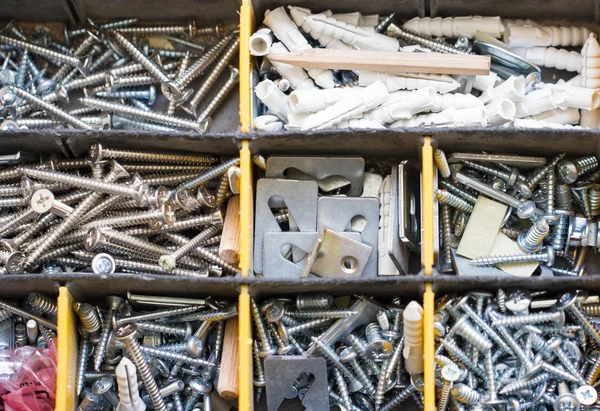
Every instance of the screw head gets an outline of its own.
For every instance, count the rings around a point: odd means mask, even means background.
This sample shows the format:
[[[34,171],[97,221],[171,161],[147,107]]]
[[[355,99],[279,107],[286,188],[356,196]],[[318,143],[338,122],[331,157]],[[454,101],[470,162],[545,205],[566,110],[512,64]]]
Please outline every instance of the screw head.
[[[122,167],[119,163],[114,160],[111,163],[111,173],[115,173],[116,175],[116,180],[127,178],[131,175],[126,171],[126,169]]]
[[[410,378],[411,383],[419,392],[423,392],[425,384],[424,383],[423,374],[412,374]]]
[[[150,188],[148,184],[147,183],[143,183],[137,187],[137,194],[136,199],[140,207],[144,207],[148,206],[149,202],[149,198]]]
[[[529,291],[520,289],[508,290],[505,306],[508,310],[512,312],[521,312],[529,308],[532,299]]]
[[[23,272],[25,268],[23,264],[24,264],[25,256],[22,252],[16,251],[9,254],[6,260],[5,265],[6,271],[10,274],[19,274]]]
[[[451,364],[443,367],[441,371],[441,375],[444,380],[452,382],[458,381],[460,378],[462,373],[460,369],[457,365],[453,364]]]
[[[366,353],[367,358],[373,361],[380,362],[391,355],[393,348],[391,342],[383,339],[377,339],[369,343],[366,348]]]
[[[38,94],[43,95],[48,93],[54,88],[56,84],[53,80],[45,78],[44,79],[37,83],[37,85],[36,90]]]
[[[213,384],[208,381],[200,378],[196,379],[194,379],[190,381],[188,385],[192,390],[201,394],[210,394],[213,388]]]
[[[108,304],[109,310],[114,311],[118,311],[119,307],[126,301],[120,297],[113,295],[106,297],[106,300]]]
[[[183,97],[183,93],[179,89],[175,81],[170,81],[161,84],[161,90],[163,94],[168,100],[172,102],[177,103],[181,101]]]
[[[86,236],[84,243],[86,250],[91,251],[95,250],[97,248],[101,241],[103,236],[101,230],[95,227],[89,230]]]
[[[162,207],[163,216],[162,216],[164,221],[167,225],[172,226],[174,225],[176,221],[176,217],[175,213],[176,209],[174,205],[169,201],[167,201]]]
[[[110,255],[106,253],[100,253],[95,256],[92,261],[91,265],[92,269],[95,274],[110,274],[114,273],[116,268],[116,264],[114,258]]]
[[[269,304],[265,311],[265,317],[267,321],[271,323],[280,321],[285,313],[285,307],[283,303],[276,301],[270,304]]]
[[[107,392],[111,390],[114,385],[114,380],[112,377],[108,376],[103,376],[95,381],[92,386],[92,392],[97,395],[102,395]]]
[[[552,246],[548,246],[544,248],[547,255],[547,258],[546,265],[549,267],[553,266],[555,261],[555,252]]]
[[[155,200],[155,205],[158,209],[159,208],[168,201],[170,200],[171,193],[169,189],[165,186],[160,186],[156,187],[152,195],[151,195]],[[171,205],[173,205],[172,202]]]
[[[592,405],[596,403],[598,396],[596,389],[592,386],[588,385],[584,385],[577,388],[575,395],[580,404],[586,406]]]
[[[577,399],[574,394],[569,393],[562,395],[558,396],[553,403],[553,407],[555,411],[560,411],[565,409],[578,410],[580,407],[579,401]]]
[[[221,210],[219,209],[217,209],[211,213],[211,225],[220,226],[222,226],[224,220],[223,219],[223,214]]]
[[[203,184],[198,187],[196,198],[197,203],[204,207],[213,208],[217,207],[215,196],[211,193],[208,190],[204,184]]]
[[[115,338],[119,341],[124,341],[128,339],[136,337],[137,330],[137,326],[132,323],[126,323],[116,327],[116,328],[113,332]]]
[[[564,182],[568,184],[572,184],[577,180],[578,176],[578,171],[576,166],[573,161],[569,160],[561,160],[557,166],[557,170],[559,178]]]
[[[340,349],[338,349],[337,353],[341,362],[344,363],[349,362],[357,358],[357,353],[353,346],[349,346],[347,347],[340,347]]]
[[[52,207],[54,200],[54,195],[50,190],[46,189],[40,189],[33,193],[30,201],[30,205],[33,211],[39,214],[47,213]]]
[[[91,145],[89,151],[89,158],[94,162],[99,161],[103,159],[103,146],[98,141],[94,141]]]
[[[163,255],[159,258],[158,262],[161,268],[167,271],[172,271],[175,267],[176,269],[176,261],[174,257],[170,255]]]
[[[533,216],[537,210],[536,207],[535,203],[532,201],[528,200],[526,201],[522,201],[519,205],[518,209],[517,210],[517,216],[522,219],[527,219]]]
[[[181,189],[176,191],[173,197],[173,203],[178,207],[184,210],[189,211],[195,210],[198,206],[198,203],[191,190],[189,189]]]
[[[564,310],[574,305],[577,300],[577,293],[571,292],[566,292],[564,293],[558,297],[557,302],[556,302],[554,307],[558,310]]]
[[[186,339],[186,352],[191,356],[195,358],[199,357],[201,353],[203,347],[202,346],[202,340],[192,335]]]
[[[154,86],[150,86],[149,89],[149,97],[147,101],[148,105],[151,106],[153,105],[156,99],[156,89]]]

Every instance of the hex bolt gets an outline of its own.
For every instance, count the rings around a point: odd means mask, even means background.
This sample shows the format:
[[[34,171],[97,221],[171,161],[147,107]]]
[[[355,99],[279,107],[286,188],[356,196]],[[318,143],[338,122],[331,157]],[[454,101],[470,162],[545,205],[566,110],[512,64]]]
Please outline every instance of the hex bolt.
[[[567,184],[571,184],[578,180],[580,176],[592,171],[598,167],[598,160],[594,155],[590,155],[571,160],[561,160],[557,166],[557,172],[562,181]]]
[[[73,208],[55,198],[53,193],[47,189],[42,189],[33,193],[30,202],[31,207],[37,214],[42,214],[49,212],[58,216],[65,218],[72,214]]]
[[[548,235],[550,227],[545,219],[540,219],[527,231],[523,231],[518,235],[517,243],[522,250],[528,253],[535,253],[541,249],[543,240]]]
[[[181,105],[182,109],[193,116],[197,115],[197,106],[207,95],[209,91],[213,86],[223,72],[234,55],[238,54],[240,41],[239,36],[236,36],[234,40],[228,45],[223,54],[218,60],[210,74],[205,79],[203,84],[192,98],[192,99]]]
[[[88,107],[92,107],[110,112],[139,118],[163,124],[169,124],[178,127],[204,133],[208,126],[207,122],[202,122],[192,121],[176,117],[143,110],[126,105],[113,102],[107,102],[103,100],[91,98],[81,98],[80,100],[82,104]]]
[[[203,72],[219,55],[231,40],[232,36],[227,36],[222,39],[191,66],[182,77],[174,80],[168,80],[162,83],[161,86],[162,93],[166,96],[169,101],[176,102],[178,103],[187,100],[193,91],[184,92],[184,88],[195,78]]]
[[[40,55],[52,61],[59,61],[74,66],[84,74],[86,73],[85,63],[82,63],[82,57],[71,56],[59,53],[53,51],[22,40],[18,40],[4,35],[0,35],[0,43],[10,44],[15,47],[23,48],[34,54]]]
[[[473,211],[473,206],[466,201],[459,197],[445,190],[434,190],[435,195],[439,202],[447,205],[469,214]]]
[[[117,341],[122,341],[125,345],[130,357],[142,379],[144,385],[155,410],[160,411],[166,411],[166,406],[158,388],[156,381],[152,375],[148,364],[142,352],[139,344],[136,338],[137,327],[133,324],[123,324],[114,330],[114,334]]]
[[[557,310],[564,311],[572,317],[573,317],[576,322],[580,324],[589,336],[598,344],[600,344],[600,334],[596,328],[590,323],[586,316],[579,307],[576,302],[579,294],[567,292],[558,297],[555,307]],[[581,295],[585,297],[587,295],[583,294]]]
[[[45,111],[65,122],[72,125],[77,128],[90,130],[92,127],[86,123],[70,115],[52,104],[41,99],[28,92],[12,86],[8,86],[9,89],[22,98],[28,101],[28,102]]]
[[[480,192],[489,197],[504,204],[508,205],[517,210],[518,217],[524,219],[532,217],[537,211],[535,204],[533,201],[520,200],[503,192],[469,177],[461,173],[457,173],[455,177],[457,181]]]
[[[208,103],[204,110],[200,114],[196,120],[201,123],[205,123],[209,122],[211,116],[217,109],[225,100],[228,95],[235,87],[239,81],[239,70],[231,65],[230,68],[230,75],[228,79],[222,87],[218,91],[216,95]]]
[[[513,264],[529,262],[545,262],[547,266],[553,266],[555,259],[554,249],[550,246],[546,246],[542,252],[535,254],[526,254],[504,255],[484,257],[474,259],[469,261],[470,265],[481,267],[502,264]]]

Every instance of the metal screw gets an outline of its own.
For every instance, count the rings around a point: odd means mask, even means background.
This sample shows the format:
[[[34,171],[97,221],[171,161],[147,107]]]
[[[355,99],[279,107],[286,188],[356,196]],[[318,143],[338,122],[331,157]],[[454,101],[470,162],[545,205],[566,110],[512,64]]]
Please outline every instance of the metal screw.
[[[571,184],[578,180],[579,177],[591,171],[595,170],[598,166],[598,160],[595,156],[592,155],[586,156],[573,160],[563,160],[558,163],[557,170],[560,178],[567,184]]]
[[[540,219],[527,231],[523,231],[518,235],[517,243],[522,250],[529,253],[533,253],[538,251],[541,249],[544,238],[548,235],[549,231],[549,226],[545,219]]]
[[[208,104],[198,117],[197,121],[203,123],[208,121],[210,117],[223,102],[228,95],[234,88],[238,84],[239,80],[239,70],[231,65],[230,67],[230,76],[226,82],[223,86],[214,97]]]
[[[446,204],[459,210],[469,214],[473,211],[473,206],[466,201],[451,193],[445,190],[433,190],[437,198],[442,204]]]
[[[557,310],[564,310],[574,318],[584,329],[589,336],[598,344],[600,344],[600,334],[596,328],[591,324],[585,315],[576,303],[578,297],[577,293],[571,293],[567,292],[562,294],[558,299],[555,305]]]
[[[554,249],[550,246],[547,246],[541,253],[533,254],[500,255],[478,258],[468,261],[472,265],[481,267],[502,264],[512,264],[530,262],[545,262],[547,266],[553,266],[555,259]]]

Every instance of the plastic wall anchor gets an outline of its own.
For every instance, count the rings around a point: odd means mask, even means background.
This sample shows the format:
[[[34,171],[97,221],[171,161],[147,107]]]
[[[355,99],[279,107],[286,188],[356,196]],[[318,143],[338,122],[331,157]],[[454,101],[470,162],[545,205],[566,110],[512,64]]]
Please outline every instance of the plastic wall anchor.
[[[379,191],[380,211],[378,238],[378,271],[379,275],[399,275],[399,271],[389,254],[387,246],[387,241],[391,228],[390,208],[391,186],[391,176],[384,177],[384,179]]]
[[[522,118],[535,115],[558,108],[558,106],[564,103],[565,95],[559,89],[552,87],[535,90],[527,94],[523,100],[517,104],[517,111],[516,118]]]
[[[273,42],[273,38],[271,29],[266,28],[261,28],[253,34],[250,38],[249,47],[251,55],[256,56],[262,56],[267,55],[270,51],[271,46]]]
[[[339,40],[345,43],[361,50],[392,51],[398,51],[399,44],[397,39],[364,28],[349,24],[321,14],[309,15],[305,17],[306,24],[309,24],[311,28],[309,31],[310,35],[317,40],[322,36]]]
[[[384,102],[388,95],[387,89],[382,82],[377,82],[361,90],[355,98],[341,100],[323,110],[309,116],[304,122],[302,126],[302,130],[331,128],[333,126],[349,119],[361,117],[361,114],[378,106]]]
[[[428,75],[426,79],[421,74],[418,79],[416,76],[410,77],[388,74],[388,73],[368,71],[359,71],[359,85],[364,87],[379,81],[383,82],[386,86],[389,92],[400,90],[414,90],[426,87],[431,87],[438,92],[443,94],[451,92],[460,87],[460,84],[450,76],[444,75]]]
[[[255,93],[257,98],[268,108],[270,113],[274,114],[282,120],[287,122],[287,115],[290,110],[288,102],[289,97],[282,92],[273,81],[266,79],[255,86]]]
[[[486,89],[479,98],[485,103],[489,102],[490,100],[507,99],[517,103],[525,97],[525,78],[521,76],[516,77],[512,76],[495,87]]]
[[[291,51],[300,51],[312,48],[308,42],[288,15],[283,6],[273,10],[267,10],[265,13],[264,24],[269,27],[278,39]],[[314,79],[316,84],[323,88],[333,88],[335,84],[331,71],[322,69],[309,69],[307,71],[310,77]]]
[[[412,91],[409,97],[378,108],[365,115],[364,118],[376,121],[382,124],[389,124],[402,119],[409,119],[418,113],[430,111],[434,108],[434,101],[436,94],[435,90],[430,87]]]
[[[483,32],[499,39],[504,31],[504,27],[499,16],[462,16],[458,17],[450,17],[444,18],[438,17],[432,18],[428,17],[422,18],[416,17],[403,24],[404,28],[415,32],[422,35],[433,37],[447,37],[451,38],[466,37],[470,39],[474,38],[477,31]]]
[[[310,33],[313,29],[312,25],[306,19],[307,16],[311,15],[311,11],[305,8],[294,6],[289,6],[290,14],[295,24],[316,40],[323,46],[330,49],[347,50],[354,48],[340,41],[324,35],[321,36],[317,33]],[[320,13],[326,16],[330,16],[332,14]]]
[[[512,52],[539,66],[540,66],[573,72],[580,72],[582,67],[582,55],[574,51],[570,51],[563,49],[559,49],[552,47],[516,47],[509,50]]]
[[[558,107],[563,109],[568,108],[575,108],[587,110],[596,110],[600,104],[600,90],[595,88],[575,87],[566,85],[554,86],[558,91],[564,93],[564,98],[563,103]]]
[[[296,90],[318,89],[314,82],[303,68],[283,63],[275,62],[270,62],[273,66],[281,75],[281,76],[289,81],[292,88]],[[284,44],[280,42],[277,42],[272,44],[270,51],[271,54],[275,54],[288,53],[289,51]]]
[[[579,74],[570,79],[566,82],[567,85],[579,87],[583,86],[583,77]]]
[[[403,323],[404,341],[403,354],[406,371],[411,375],[422,373],[424,369],[423,360],[423,309],[421,305],[415,301],[411,301],[406,307],[403,313]]]
[[[357,26],[369,27],[373,27],[377,25],[379,21],[379,15],[377,14],[364,16],[358,12],[352,13],[336,13],[331,15],[331,17],[339,21],[343,21],[343,22]]]
[[[404,128],[422,126],[429,126],[433,125],[445,127],[454,126],[458,127],[471,126],[475,127],[488,125],[486,114],[484,106],[478,106],[459,110],[451,107],[439,113],[426,114],[414,116],[413,118],[406,120],[400,120],[393,123],[388,127],[392,128]]]
[[[255,118],[253,122],[254,129],[259,131],[270,132],[276,132],[282,130],[284,125],[280,118],[274,115],[269,114],[263,115]]]
[[[516,114],[516,110],[515,103],[510,100],[506,99],[501,99],[499,100],[495,100],[486,106],[485,105],[486,116],[487,122],[491,125],[501,125],[506,123],[514,119]]]
[[[117,408],[117,411],[143,411],[146,409],[146,405],[139,395],[137,372],[135,365],[127,358],[122,358],[115,370],[115,375],[118,387],[118,394],[120,402]]]
[[[491,88],[495,87],[498,80],[498,76],[495,72],[490,72],[490,74],[486,76],[481,75],[475,76],[473,87],[475,89],[482,92],[486,90],[487,88]]]
[[[539,46],[546,47],[558,47],[581,46],[592,31],[584,27],[568,27],[542,26],[534,24],[526,24],[522,25],[514,24],[508,24],[505,29],[504,36],[504,41],[510,48],[519,47],[535,47]]]
[[[300,129],[301,129],[304,123],[309,117],[312,114],[306,113],[295,113],[291,112],[289,113],[288,114],[288,122],[285,126],[285,129],[289,130]]]
[[[563,129],[584,129],[580,126],[575,126],[568,124],[562,124],[549,122],[540,120],[528,119],[515,119],[510,123],[505,126],[517,128],[540,128]]]
[[[442,111],[448,108],[453,107],[456,109],[461,109],[480,106],[483,106],[483,102],[472,94],[465,94],[458,93],[454,94],[436,94],[434,98],[434,107],[431,111],[437,112]]]
[[[556,109],[547,111],[534,116],[529,117],[525,118],[538,121],[544,121],[549,123],[562,124],[578,124],[580,121],[580,110],[573,108],[564,110],[562,109]]]
[[[324,109],[329,106],[342,99],[351,98],[361,91],[361,88],[349,87],[344,88],[337,88],[329,90],[320,90],[316,89],[312,90],[296,90],[289,95],[289,103],[291,111],[295,113],[314,113]]]
[[[349,119],[338,124],[334,126],[334,128],[341,129],[349,128],[350,129],[386,129],[386,127],[380,123],[376,121],[364,119]]]
[[[594,34],[590,34],[585,42],[581,51],[582,56],[582,68],[581,73],[582,79],[581,83],[582,87],[593,89],[600,87],[600,46]],[[597,128],[599,124],[600,116],[597,109],[592,111],[582,111],[580,124],[584,127]]]

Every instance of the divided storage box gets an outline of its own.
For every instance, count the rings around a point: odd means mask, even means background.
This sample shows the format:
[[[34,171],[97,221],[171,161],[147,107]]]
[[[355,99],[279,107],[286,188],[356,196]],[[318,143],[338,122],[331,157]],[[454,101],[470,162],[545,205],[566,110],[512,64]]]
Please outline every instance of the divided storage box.
[[[239,297],[240,335],[239,373],[240,383],[239,410],[253,409],[251,340],[252,332],[249,297],[263,298],[312,291],[327,291],[339,296],[358,292],[383,298],[399,295],[422,302],[425,309],[425,328],[426,410],[433,410],[435,390],[433,367],[434,338],[433,329],[434,293],[463,292],[477,288],[492,289],[517,286],[554,291],[579,288],[595,293],[600,290],[600,280],[593,276],[600,270],[600,256],[588,252],[588,278],[556,278],[542,282],[538,278],[486,277],[462,277],[434,275],[434,242],[435,236],[433,190],[433,148],[438,147],[446,151],[482,151],[549,156],[564,151],[571,155],[600,154],[598,131],[515,130],[507,129],[455,129],[433,130],[424,129],[369,131],[332,130],[313,133],[283,133],[268,135],[252,133],[253,87],[255,78],[247,46],[249,37],[260,23],[265,10],[291,4],[281,0],[257,1],[243,0],[240,11],[240,95],[229,99],[216,116],[211,132],[205,136],[192,133],[157,133],[133,131],[95,131],[57,130],[0,132],[0,153],[9,153],[19,149],[41,152],[61,152],[67,155],[84,153],[94,138],[109,146],[188,150],[228,156],[240,154],[243,173],[241,184],[241,278],[175,279],[167,276],[118,274],[106,277],[83,274],[62,275],[50,277],[37,274],[3,277],[1,297],[22,297],[33,290],[59,297],[59,367],[56,410],[73,411],[75,402],[75,370],[77,339],[75,316],[72,307],[73,298],[101,302],[109,293],[124,296],[126,292],[182,296],[220,296],[234,300]],[[275,281],[254,277],[251,260],[253,244],[253,201],[252,153],[303,155],[361,155],[368,159],[387,158],[420,160],[422,164],[422,269],[416,262],[410,276],[380,278],[370,281],[360,279],[345,281],[317,280],[295,281]],[[80,24],[87,17],[102,19],[137,17],[141,20],[178,20],[195,17],[198,27],[214,24],[218,18],[225,22],[237,19],[239,3],[233,0],[109,1],[75,0],[5,0],[0,3],[0,18],[15,18],[21,21],[54,21]],[[399,19],[417,16],[443,16],[476,14],[551,20],[558,16],[570,21],[593,24],[600,20],[600,7],[596,1],[580,0],[574,4],[555,0],[542,2],[531,0],[490,3],[461,0],[372,1],[368,2],[332,0],[326,3],[309,0],[292,3],[318,11],[329,8],[338,12],[387,13],[396,12]]]

